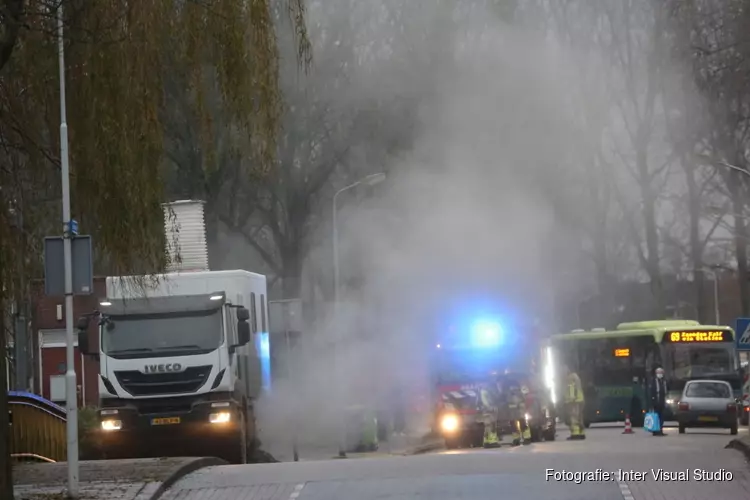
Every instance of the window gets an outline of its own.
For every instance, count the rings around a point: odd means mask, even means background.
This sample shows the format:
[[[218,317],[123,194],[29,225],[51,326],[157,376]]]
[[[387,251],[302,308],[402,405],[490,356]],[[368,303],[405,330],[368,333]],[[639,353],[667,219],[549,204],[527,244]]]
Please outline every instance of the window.
[[[251,307],[251,328],[253,333],[258,333],[257,324],[257,319],[256,298],[255,293],[250,293]]]
[[[727,384],[719,382],[692,382],[687,386],[686,393],[686,397],[709,398],[731,398],[731,393],[730,389]]]
[[[267,332],[266,317],[266,309],[265,298],[264,294],[261,294],[260,299],[261,314],[262,322],[261,324],[263,332]]]
[[[578,342],[578,355],[581,362],[579,369],[579,375],[588,382],[597,385],[628,385],[632,383],[634,377],[645,377],[649,358],[654,342],[653,337],[627,337],[617,338],[608,338],[594,339]],[[629,356],[619,357],[614,355],[616,350],[628,350]],[[653,364],[653,354],[650,360]]]

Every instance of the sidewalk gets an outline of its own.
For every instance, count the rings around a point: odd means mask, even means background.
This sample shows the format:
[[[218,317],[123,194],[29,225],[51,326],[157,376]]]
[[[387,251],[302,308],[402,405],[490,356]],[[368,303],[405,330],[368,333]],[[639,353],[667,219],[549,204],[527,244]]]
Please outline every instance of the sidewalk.
[[[152,459],[85,461],[80,462],[80,490],[81,498],[89,500],[151,500],[157,498],[163,491],[185,475],[204,467],[225,464],[221,460],[213,458],[162,458]],[[67,487],[67,463],[21,464],[14,466],[13,473],[16,500],[64,500]]]

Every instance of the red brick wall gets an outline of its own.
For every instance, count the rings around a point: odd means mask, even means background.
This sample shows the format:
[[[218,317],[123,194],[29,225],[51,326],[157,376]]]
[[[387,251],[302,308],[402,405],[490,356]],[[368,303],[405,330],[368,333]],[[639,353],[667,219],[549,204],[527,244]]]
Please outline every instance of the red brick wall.
[[[60,330],[65,329],[66,325],[64,302],[64,297],[48,297],[44,295],[44,282],[37,282],[34,291],[33,340],[35,353],[40,356],[40,349],[38,343],[40,330]],[[36,391],[48,398],[50,394],[49,376],[54,375],[60,375],[59,369],[61,364],[65,364],[65,348],[52,348],[41,349],[41,357],[42,373],[40,378],[39,369],[39,358],[35,364],[35,379],[37,383]],[[81,316],[97,309],[99,300],[106,296],[106,278],[98,277],[94,279],[94,293],[87,296],[74,296],[74,322]],[[98,382],[99,362],[87,356],[84,363],[86,400],[86,404],[95,404],[98,399]],[[98,339],[95,322],[92,322],[89,332],[90,345],[94,353],[98,348]],[[76,372],[78,376],[78,386],[82,385],[80,359],[76,348]],[[62,305],[62,319],[57,320],[57,305]],[[79,394],[79,404],[81,398]]]

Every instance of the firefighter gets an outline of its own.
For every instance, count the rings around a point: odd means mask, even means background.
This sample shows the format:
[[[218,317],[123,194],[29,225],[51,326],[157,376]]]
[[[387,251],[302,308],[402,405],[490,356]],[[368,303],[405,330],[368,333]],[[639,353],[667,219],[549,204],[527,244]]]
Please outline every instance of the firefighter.
[[[586,438],[583,429],[582,422],[584,407],[584,395],[580,377],[568,366],[565,367],[567,375],[567,389],[565,393],[565,399],[566,409],[569,417],[571,434],[568,440],[582,440]]]
[[[524,397],[521,387],[516,380],[512,380],[509,385],[507,404],[512,432],[512,446],[518,446],[522,442],[526,445],[531,443],[531,434],[527,424],[525,416],[526,412]]]
[[[498,409],[499,389],[497,384],[493,387],[489,384],[480,388],[480,395],[482,411],[482,418],[484,426],[484,431],[483,446],[488,447],[499,446],[500,440],[497,430],[497,421]]]

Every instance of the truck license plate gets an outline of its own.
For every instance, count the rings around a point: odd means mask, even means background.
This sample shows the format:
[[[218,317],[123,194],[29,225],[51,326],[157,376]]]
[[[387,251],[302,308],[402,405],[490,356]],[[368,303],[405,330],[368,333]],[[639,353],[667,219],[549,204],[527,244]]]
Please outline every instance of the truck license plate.
[[[709,422],[713,422],[718,421],[718,417],[712,416],[700,416],[699,419],[699,421]]]
[[[155,418],[151,420],[151,425],[170,425],[179,424],[181,421],[180,417],[169,417],[165,418]]]

